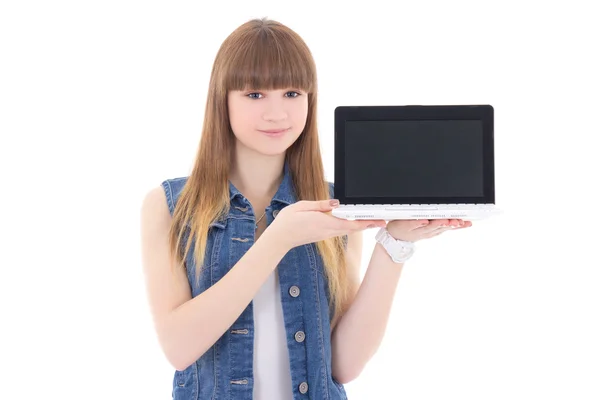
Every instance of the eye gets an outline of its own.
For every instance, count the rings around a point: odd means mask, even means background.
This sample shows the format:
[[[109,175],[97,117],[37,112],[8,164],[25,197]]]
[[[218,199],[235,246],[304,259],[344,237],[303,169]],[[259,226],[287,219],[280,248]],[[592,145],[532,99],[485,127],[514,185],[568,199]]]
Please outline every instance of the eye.
[[[253,99],[258,99],[258,97],[253,97],[253,95],[261,96],[260,95],[260,93],[254,92],[252,93],[247,94],[247,96]]]
[[[295,91],[290,91],[285,94],[291,94],[289,93],[296,94],[290,97],[295,98],[301,96],[301,94]]]

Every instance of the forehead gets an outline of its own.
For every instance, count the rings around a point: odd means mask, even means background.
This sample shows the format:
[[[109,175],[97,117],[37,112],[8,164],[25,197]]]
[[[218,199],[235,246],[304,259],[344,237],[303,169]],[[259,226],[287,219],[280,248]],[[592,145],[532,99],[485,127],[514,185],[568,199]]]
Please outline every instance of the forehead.
[[[292,89],[298,89],[308,93],[316,92],[316,69],[312,55],[302,40],[292,33],[284,29],[270,27],[258,30],[251,30],[243,34],[229,47],[226,59],[223,61],[222,88],[228,91],[258,90],[263,91],[280,91]]]

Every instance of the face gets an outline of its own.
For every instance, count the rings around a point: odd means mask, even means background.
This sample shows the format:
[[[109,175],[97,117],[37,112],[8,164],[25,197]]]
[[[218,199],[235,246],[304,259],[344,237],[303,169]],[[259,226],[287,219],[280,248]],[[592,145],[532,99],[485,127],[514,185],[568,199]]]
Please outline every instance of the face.
[[[286,89],[269,91],[261,90],[229,91],[228,96],[228,107],[231,127],[237,139],[237,145],[241,145],[262,154],[269,155],[276,155],[284,153],[297,139],[305,127],[308,110],[308,97],[307,93],[298,89]]]

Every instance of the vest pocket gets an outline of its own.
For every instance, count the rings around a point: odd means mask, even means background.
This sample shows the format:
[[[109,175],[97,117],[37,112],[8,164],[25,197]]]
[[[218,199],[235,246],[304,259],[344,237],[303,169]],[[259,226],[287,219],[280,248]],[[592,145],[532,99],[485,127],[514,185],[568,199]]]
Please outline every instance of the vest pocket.
[[[182,371],[176,370],[174,375],[172,396],[173,400],[184,400],[195,399],[198,393],[197,365],[195,363]]]
[[[332,382],[333,382],[335,386],[339,391],[342,396],[341,398],[343,399],[347,399],[347,395],[344,386],[338,382],[332,377]]]
[[[176,387],[181,387],[181,388],[185,387],[186,383],[185,374],[185,370],[183,371],[176,371],[175,374],[175,379],[174,377],[175,382],[174,383]]]

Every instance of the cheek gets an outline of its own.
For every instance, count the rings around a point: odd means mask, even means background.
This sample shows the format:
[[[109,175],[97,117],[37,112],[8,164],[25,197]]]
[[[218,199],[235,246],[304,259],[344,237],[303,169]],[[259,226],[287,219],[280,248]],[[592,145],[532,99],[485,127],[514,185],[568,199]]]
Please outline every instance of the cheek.
[[[303,129],[306,123],[308,112],[308,104],[304,104],[299,107],[294,109],[290,114],[291,118],[293,121],[294,126],[295,126],[301,130]]]
[[[241,137],[248,136],[251,132],[251,128],[253,125],[250,114],[239,108],[230,113],[229,118],[231,127],[234,133],[237,137]]]

